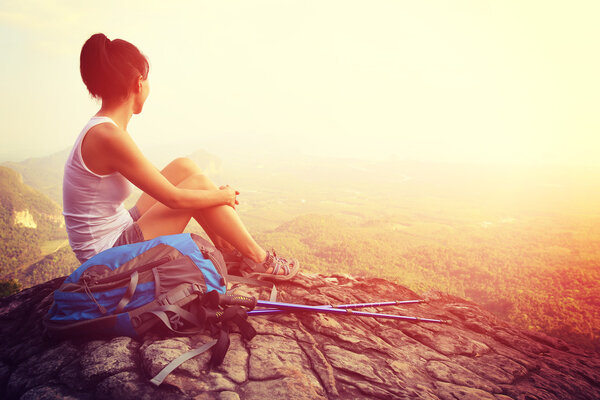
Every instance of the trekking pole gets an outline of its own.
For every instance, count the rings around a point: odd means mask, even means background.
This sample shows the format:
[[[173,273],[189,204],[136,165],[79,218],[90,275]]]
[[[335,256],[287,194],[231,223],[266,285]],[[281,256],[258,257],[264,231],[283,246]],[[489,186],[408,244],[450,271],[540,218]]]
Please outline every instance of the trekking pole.
[[[288,304],[284,303],[270,302],[258,300],[252,297],[236,295],[230,295],[214,293],[211,292],[206,296],[211,298],[212,304],[225,305],[238,305],[243,306],[251,310],[263,312],[264,311],[285,311],[280,308],[260,310],[254,310],[255,306],[260,306],[264,307],[273,304]],[[417,299],[417,300],[392,301],[368,303],[360,303],[337,305],[327,305],[313,306],[316,307],[331,307],[341,309],[390,306],[408,304],[425,303],[426,300]]]
[[[322,305],[319,307],[324,307],[342,309],[350,309],[370,307],[377,307],[410,304],[423,303],[427,300],[406,300],[404,301],[393,301],[373,303],[344,304],[342,305]],[[265,309],[255,310],[257,309],[250,311],[249,310],[248,315],[267,315],[287,312],[289,310],[277,309]]]
[[[275,302],[256,300],[255,298],[244,296],[237,296],[217,294],[215,291],[214,299],[219,301],[218,305],[240,305],[252,310],[257,306],[268,307],[283,310],[290,312],[297,312],[310,311],[320,313],[325,313],[340,314],[380,318],[403,320],[417,322],[449,323],[449,321],[416,317],[385,314],[355,311],[350,308],[342,309],[329,306],[309,306],[296,304]]]
[[[345,309],[341,309],[330,307],[297,305],[299,304],[281,303],[257,300],[257,305],[269,307],[284,310],[291,312],[301,312],[310,311],[320,313],[342,314],[368,317],[392,319],[402,320],[418,322],[448,323],[448,321],[442,320],[396,315],[354,311],[349,308]]]

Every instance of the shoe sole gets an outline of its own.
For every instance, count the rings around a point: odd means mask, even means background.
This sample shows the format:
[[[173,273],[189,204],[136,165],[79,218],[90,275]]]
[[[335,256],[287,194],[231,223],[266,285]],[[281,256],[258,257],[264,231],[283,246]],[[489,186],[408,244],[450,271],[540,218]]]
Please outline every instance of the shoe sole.
[[[295,261],[294,265],[288,274],[282,275],[275,275],[271,273],[267,273],[253,272],[246,274],[245,277],[255,279],[268,278],[268,280],[286,281],[291,279],[295,277],[299,271],[300,267],[299,262]]]

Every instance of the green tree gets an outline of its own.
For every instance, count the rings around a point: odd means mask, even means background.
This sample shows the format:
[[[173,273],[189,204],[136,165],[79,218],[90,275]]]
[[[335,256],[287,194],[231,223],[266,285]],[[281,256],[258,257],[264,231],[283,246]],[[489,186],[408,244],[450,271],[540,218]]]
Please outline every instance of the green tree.
[[[0,281],[0,297],[5,297],[18,292],[21,290],[22,286],[20,282],[18,280],[14,279],[9,279],[11,280],[4,280]]]

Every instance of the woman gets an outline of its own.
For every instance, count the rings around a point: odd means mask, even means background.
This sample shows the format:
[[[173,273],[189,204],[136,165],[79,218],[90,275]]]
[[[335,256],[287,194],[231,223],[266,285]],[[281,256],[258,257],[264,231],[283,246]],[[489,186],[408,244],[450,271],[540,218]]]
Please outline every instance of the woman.
[[[81,132],[66,163],[63,185],[63,212],[71,246],[81,262],[110,247],[148,240],[158,236],[182,233],[191,218],[196,219],[219,249],[227,254],[240,253],[242,268],[254,276],[268,275],[276,279],[288,279],[297,273],[299,265],[296,260],[288,261],[260,247],[246,229],[235,210],[238,192],[228,186],[218,187],[205,176],[191,160],[184,158],[176,159],[160,171],[146,159],[127,132],[127,126],[132,114],[140,114],[149,92],[148,76],[149,64],[144,55],[131,43],[118,39],[111,41],[103,34],[95,34],[86,41],[80,54],[80,69],[82,78],[91,95],[101,100],[102,106]],[[131,193],[132,183],[144,192],[133,208],[127,212],[122,203]]]

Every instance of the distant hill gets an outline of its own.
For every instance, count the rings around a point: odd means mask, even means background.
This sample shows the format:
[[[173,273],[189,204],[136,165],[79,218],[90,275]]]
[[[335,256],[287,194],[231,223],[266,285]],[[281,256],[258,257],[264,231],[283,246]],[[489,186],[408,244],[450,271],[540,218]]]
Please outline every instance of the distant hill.
[[[223,178],[224,173],[223,162],[221,158],[203,149],[201,149],[190,153],[185,157],[189,158],[197,164],[201,170],[203,174],[209,176],[213,181],[218,182]]]
[[[45,256],[38,261],[21,270],[15,276],[24,287],[34,286],[40,283],[59,277],[71,274],[80,264],[71,248],[67,244],[57,250]]]
[[[23,182],[41,192],[58,204],[62,204],[62,182],[64,165],[71,149],[69,148],[45,157],[30,158],[20,162],[8,162],[2,163],[3,166],[8,167],[20,173],[23,177]]]
[[[62,183],[65,164],[71,149],[67,148],[63,150],[45,157],[30,158],[19,162],[5,162],[0,164],[1,165],[16,171],[22,175],[24,183],[41,192],[60,205],[62,205]],[[223,163],[220,158],[204,150],[197,150],[186,156],[191,159],[200,167],[203,172],[214,179],[221,176],[223,172]],[[152,152],[145,155],[156,165],[160,165],[154,161],[160,158],[159,154]]]
[[[0,277],[12,276],[20,269],[39,259],[42,255],[42,247],[47,241],[65,239],[64,222],[59,205],[45,195],[25,184],[22,177],[18,172],[6,167],[0,167]]]

